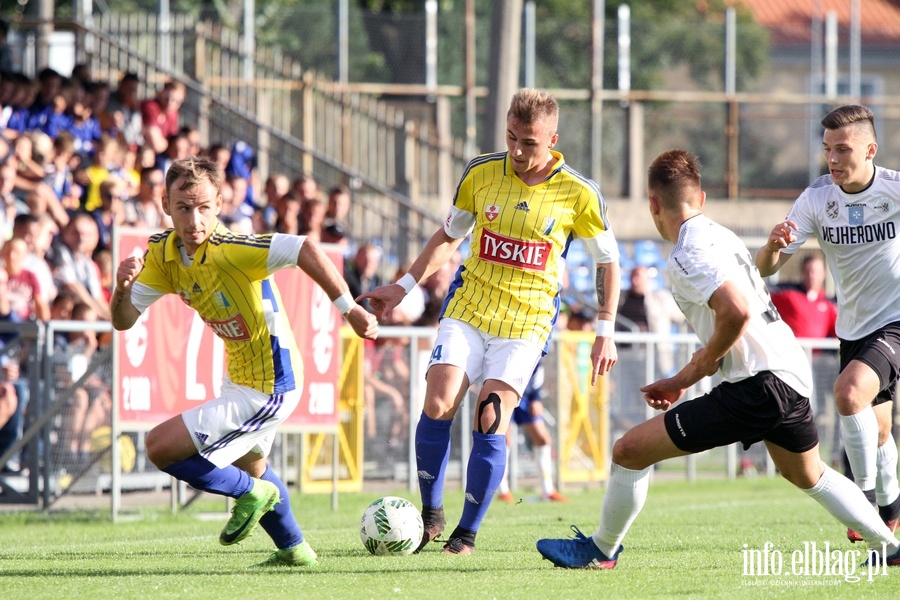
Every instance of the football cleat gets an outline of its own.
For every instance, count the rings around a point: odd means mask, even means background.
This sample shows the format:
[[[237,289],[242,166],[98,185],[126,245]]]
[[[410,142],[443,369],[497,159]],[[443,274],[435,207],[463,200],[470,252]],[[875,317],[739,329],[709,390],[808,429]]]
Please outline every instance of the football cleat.
[[[232,515],[225,527],[221,532],[219,540],[222,545],[232,545],[245,539],[253,532],[262,516],[273,508],[280,498],[279,488],[273,483],[258,479],[254,479],[253,487],[236,500],[232,511]]]
[[[496,498],[500,501],[510,503],[514,502],[515,498],[511,492],[507,491],[508,492],[502,492],[497,494]]]
[[[848,540],[852,543],[857,543],[855,542],[863,541],[863,537],[859,533],[852,529],[848,528],[847,531],[847,536]]]
[[[616,565],[618,557],[625,547],[621,546],[612,557],[607,557],[596,545],[590,537],[587,537],[573,524],[571,528],[575,534],[574,539],[542,539],[537,542],[537,549],[542,556],[558,567],[576,569],[601,569],[606,570],[613,569]]]
[[[455,537],[451,537],[445,544],[442,551],[444,554],[467,555],[474,554],[475,550],[474,546],[466,544],[461,538]]]
[[[874,550],[869,550],[867,559],[861,566],[865,567],[869,566],[869,563],[873,556],[877,558],[879,565],[883,564],[887,566],[900,566],[900,549],[891,554],[883,557],[875,552]]]
[[[421,541],[414,554],[418,554],[428,543],[434,541],[443,531],[446,525],[443,508],[441,507],[434,509],[423,508],[422,514],[423,522],[423,533]]]
[[[559,492],[554,490],[554,491],[548,494],[542,496],[542,501],[551,502],[556,502],[563,503],[570,502],[568,498]]]
[[[317,565],[317,555],[306,540],[299,544],[290,548],[284,549],[279,549],[273,552],[268,559],[253,566],[255,567],[273,567],[286,566],[290,567],[299,566],[313,566]]]

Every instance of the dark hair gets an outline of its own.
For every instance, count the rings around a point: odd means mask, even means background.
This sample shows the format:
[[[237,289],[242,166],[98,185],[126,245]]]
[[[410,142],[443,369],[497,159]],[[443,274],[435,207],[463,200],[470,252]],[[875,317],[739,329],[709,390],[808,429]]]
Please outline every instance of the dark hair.
[[[660,154],[651,164],[648,170],[648,187],[659,197],[660,201],[669,206],[678,201],[684,191],[692,188],[699,189],[701,184],[700,162],[696,156],[684,150],[674,149]]]
[[[855,124],[859,124],[865,128],[871,135],[873,139],[877,139],[874,124],[874,114],[869,108],[859,105],[846,105],[835,109],[830,112],[822,119],[821,124],[826,130],[835,130]]]

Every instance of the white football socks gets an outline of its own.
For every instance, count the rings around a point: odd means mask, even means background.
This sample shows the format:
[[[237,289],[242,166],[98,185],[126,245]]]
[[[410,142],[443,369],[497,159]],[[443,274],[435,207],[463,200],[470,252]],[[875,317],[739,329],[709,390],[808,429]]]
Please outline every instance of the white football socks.
[[[876,498],[879,506],[887,506],[893,503],[900,495],[900,482],[898,482],[898,453],[896,441],[890,434],[887,441],[877,449],[877,465]]]
[[[545,497],[555,491],[555,487],[552,475],[552,463],[551,448],[550,444],[539,446],[535,446],[532,450],[535,460],[538,466],[542,484],[542,492]]]
[[[871,407],[868,407],[858,413],[847,416],[840,415],[842,440],[848,457],[856,484],[864,491],[875,489],[877,471],[876,466],[878,430],[877,418]]]
[[[826,509],[830,514],[847,527],[859,533],[871,548],[880,550],[882,540],[887,543],[889,554],[896,552],[900,544],[880,518],[877,511],[873,510],[861,490],[849,480],[823,463],[824,471],[816,485],[803,491]]]
[[[645,503],[648,494],[650,467],[637,471],[628,469],[612,462],[610,477],[606,493],[603,499],[599,526],[592,536],[593,541],[607,557],[612,557],[624,538],[628,530]]]

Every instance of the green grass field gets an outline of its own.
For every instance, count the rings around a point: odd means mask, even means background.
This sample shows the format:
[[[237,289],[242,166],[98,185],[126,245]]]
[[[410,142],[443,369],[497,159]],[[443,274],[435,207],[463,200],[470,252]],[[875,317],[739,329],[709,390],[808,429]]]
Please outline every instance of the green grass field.
[[[538,555],[533,544],[539,537],[567,537],[572,523],[590,535],[597,523],[602,490],[571,493],[570,504],[549,504],[525,501],[514,505],[494,503],[479,535],[476,555],[468,557],[443,556],[437,543],[419,555],[404,557],[373,557],[363,549],[357,533],[358,518],[368,503],[384,493],[340,495],[340,509],[333,513],[329,496],[293,496],[293,506],[307,537],[320,556],[318,568],[252,570],[247,567],[268,557],[270,542],[261,529],[238,547],[219,547],[216,537],[226,518],[200,519],[199,513],[224,510],[223,500],[201,501],[174,517],[163,506],[112,525],[106,513],[0,513],[0,599],[153,598],[227,599],[324,598],[617,598],[900,598],[900,568],[876,576],[853,583],[840,576],[789,575],[744,576],[744,547],[761,551],[769,541],[772,558],[781,553],[785,570],[791,570],[791,555],[810,542],[832,544],[833,563],[848,564],[855,573],[859,562],[849,552],[862,549],[847,542],[843,528],[813,501],[780,479],[759,478],[735,481],[654,482],[646,506],[630,532],[617,568],[607,572],[559,570]],[[462,502],[462,492],[452,491],[447,498],[448,518],[455,524]],[[417,497],[402,490],[398,494],[419,503]]]

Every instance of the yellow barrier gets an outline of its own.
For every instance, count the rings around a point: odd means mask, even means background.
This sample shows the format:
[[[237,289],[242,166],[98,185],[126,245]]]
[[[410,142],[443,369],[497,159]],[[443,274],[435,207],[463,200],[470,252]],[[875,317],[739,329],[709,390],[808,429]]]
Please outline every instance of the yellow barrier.
[[[361,491],[363,484],[363,451],[364,435],[363,431],[364,403],[363,395],[364,359],[364,341],[356,336],[350,327],[341,327],[342,357],[339,379],[337,384],[339,424],[338,429],[338,491],[346,492]],[[333,439],[331,433],[303,433],[302,437],[299,481],[301,490],[305,493],[330,493],[332,489]]]
[[[595,387],[590,385],[591,369],[590,351],[595,338],[594,333],[567,331],[560,334],[556,347],[557,367],[557,396],[559,403],[558,447],[559,451],[558,469],[560,483],[575,482],[604,481],[608,478],[609,419],[608,394],[608,377],[600,377]]]

